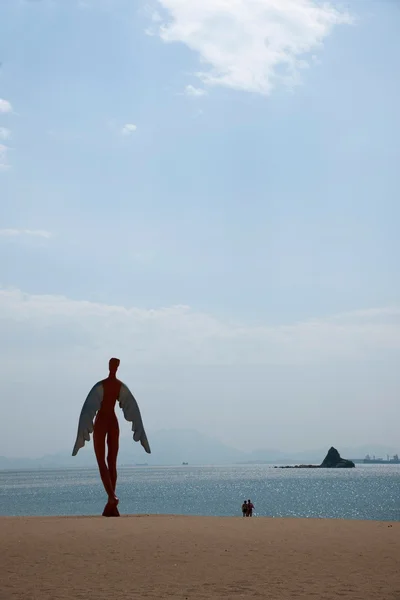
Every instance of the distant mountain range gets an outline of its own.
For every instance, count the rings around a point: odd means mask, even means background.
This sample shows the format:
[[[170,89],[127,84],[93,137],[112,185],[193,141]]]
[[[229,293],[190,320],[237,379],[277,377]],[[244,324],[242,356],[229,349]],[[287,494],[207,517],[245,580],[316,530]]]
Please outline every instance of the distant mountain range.
[[[195,430],[162,430],[149,435],[152,451],[152,455],[147,455],[138,443],[134,443],[131,436],[121,437],[120,443],[119,464],[129,466],[144,464],[153,465],[180,465],[184,462],[194,465],[212,465],[246,463],[321,463],[331,445],[336,444],[335,440],[328,440],[325,448],[301,452],[289,453],[273,449],[260,449],[247,452],[241,451],[224,444]],[[71,450],[44,456],[40,458],[12,458],[0,456],[0,470],[48,468],[64,468],[97,467],[91,442],[78,452],[76,457],[71,457]],[[352,459],[363,458],[367,453],[385,457],[396,453],[396,449],[375,445],[350,448],[336,446],[343,457]]]

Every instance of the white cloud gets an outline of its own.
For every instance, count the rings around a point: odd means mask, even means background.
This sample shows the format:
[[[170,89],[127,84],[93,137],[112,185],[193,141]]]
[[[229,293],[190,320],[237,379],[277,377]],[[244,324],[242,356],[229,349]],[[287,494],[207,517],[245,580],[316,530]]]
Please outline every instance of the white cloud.
[[[21,229],[7,228],[5,229],[0,229],[0,237],[8,237],[29,236],[40,237],[48,239],[48,238],[53,237],[51,233],[45,230],[37,230]]]
[[[10,339],[15,347],[15,361],[23,351],[29,354],[34,346],[38,360],[52,360],[55,350],[73,361],[86,352],[95,361],[106,360],[109,352],[126,357],[127,361],[141,364],[242,365],[296,365],[326,363],[371,358],[380,358],[385,351],[400,350],[400,307],[353,312],[324,319],[316,319],[292,324],[272,326],[266,325],[257,327],[222,320],[210,315],[195,311],[186,306],[152,309],[133,308],[76,300],[61,296],[25,294],[19,290],[2,288],[0,292],[1,338],[3,342],[0,351],[11,357]]]
[[[197,88],[191,85],[187,85],[185,88],[185,95],[193,97],[200,97],[206,95],[207,93],[204,89],[200,88]]]
[[[352,23],[350,15],[333,7],[328,1],[323,3],[313,0],[158,0],[159,5],[168,13],[169,21],[161,25],[158,32],[163,42],[180,42],[197,53],[202,63],[209,68],[197,74],[204,84],[221,86],[268,95],[279,81],[291,85],[299,82],[299,71],[315,61],[315,53],[336,25]]]
[[[0,143],[0,171],[4,170],[9,168],[9,165],[7,161],[7,154],[8,148],[4,145]]]
[[[12,107],[9,101],[8,101],[4,99],[0,98],[0,113],[5,113],[12,112]]]
[[[154,11],[151,16],[151,20],[156,23],[162,22],[162,18],[158,11]]]
[[[0,127],[0,139],[5,140],[9,139],[11,136],[11,131],[4,127]]]
[[[128,123],[124,125],[121,130],[122,135],[127,136],[131,135],[132,134],[137,130],[137,126],[134,124]]]

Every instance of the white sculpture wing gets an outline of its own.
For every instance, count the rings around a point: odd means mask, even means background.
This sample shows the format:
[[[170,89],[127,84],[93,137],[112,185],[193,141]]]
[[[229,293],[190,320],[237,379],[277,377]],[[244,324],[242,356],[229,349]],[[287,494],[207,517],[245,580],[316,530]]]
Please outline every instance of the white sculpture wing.
[[[77,438],[73,449],[72,456],[75,456],[81,448],[85,445],[85,441],[90,441],[90,435],[93,431],[93,420],[98,410],[100,409],[103,398],[103,387],[101,382],[97,382],[90,391],[83,405],[80,416],[78,426]]]
[[[147,438],[144,428],[139,407],[133,395],[125,384],[122,383],[119,398],[119,403],[126,420],[132,423],[133,438],[137,443],[139,440],[145,451],[149,454],[151,453],[150,447]]]

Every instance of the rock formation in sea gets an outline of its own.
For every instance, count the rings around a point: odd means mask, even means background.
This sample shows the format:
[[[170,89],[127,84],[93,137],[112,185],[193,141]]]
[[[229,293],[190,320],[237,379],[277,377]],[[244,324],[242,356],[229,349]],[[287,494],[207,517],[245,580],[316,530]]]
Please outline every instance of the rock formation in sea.
[[[336,448],[331,447],[323,461],[320,465],[304,465],[306,464],[291,466],[274,467],[277,468],[340,468],[354,468],[355,466],[354,462],[350,460],[342,458]]]
[[[350,460],[342,458],[339,453],[338,450],[333,447],[331,447],[322,463],[321,462],[320,468],[354,468],[355,466],[354,462]]]

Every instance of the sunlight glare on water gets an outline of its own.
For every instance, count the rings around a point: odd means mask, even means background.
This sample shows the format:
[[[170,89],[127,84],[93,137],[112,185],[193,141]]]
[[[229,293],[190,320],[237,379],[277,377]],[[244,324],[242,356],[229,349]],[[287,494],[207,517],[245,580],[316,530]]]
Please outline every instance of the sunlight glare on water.
[[[120,499],[121,512],[125,514],[139,513],[231,516],[240,514],[241,502],[250,497],[259,516],[333,518],[388,520],[400,520],[400,465],[357,465],[356,469],[342,470],[313,470],[277,469],[264,465],[246,466],[200,467],[150,467],[120,468],[117,493]],[[101,514],[106,500],[97,470],[83,469],[79,470],[64,470],[0,472],[0,515],[78,515]]]

